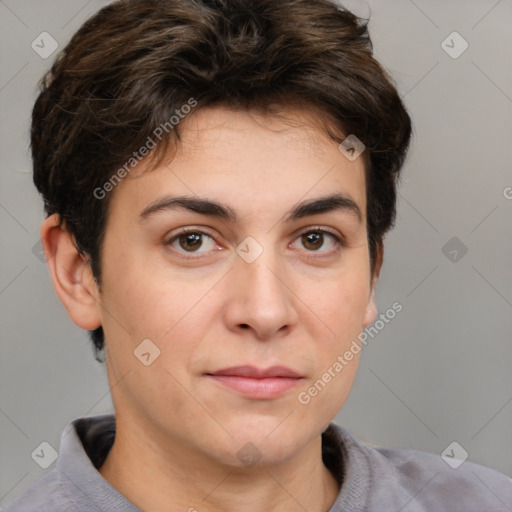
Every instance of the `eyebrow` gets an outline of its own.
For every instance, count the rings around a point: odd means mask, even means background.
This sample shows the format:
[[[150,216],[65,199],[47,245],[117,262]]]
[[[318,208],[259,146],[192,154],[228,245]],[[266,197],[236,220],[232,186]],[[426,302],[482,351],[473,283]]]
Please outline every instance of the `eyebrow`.
[[[143,209],[139,216],[139,220],[144,220],[160,212],[178,209],[185,209],[200,214],[236,223],[238,222],[238,216],[235,210],[224,204],[211,200],[203,198],[191,196],[165,196],[156,200]],[[336,193],[326,196],[301,202],[293,206],[286,214],[284,220],[290,222],[306,217],[319,214],[337,211],[343,211],[355,216],[360,224],[362,221],[362,212],[355,200],[348,195],[340,193]]]

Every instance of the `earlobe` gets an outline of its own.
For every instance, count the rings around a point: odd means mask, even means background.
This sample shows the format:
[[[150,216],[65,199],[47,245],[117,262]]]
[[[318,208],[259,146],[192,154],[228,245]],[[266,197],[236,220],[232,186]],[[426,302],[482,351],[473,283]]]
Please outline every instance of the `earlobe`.
[[[82,329],[91,330],[95,329],[101,325],[99,298],[98,290],[88,262],[85,257],[79,254],[76,248],[73,235],[62,225],[58,214],[53,214],[43,221],[40,232],[43,247],[48,267],[55,291],[66,309],[72,321]]]
[[[366,327],[372,323],[375,319],[377,315],[377,308],[375,302],[375,286],[373,286],[369,300],[367,306],[363,322],[363,327]]]

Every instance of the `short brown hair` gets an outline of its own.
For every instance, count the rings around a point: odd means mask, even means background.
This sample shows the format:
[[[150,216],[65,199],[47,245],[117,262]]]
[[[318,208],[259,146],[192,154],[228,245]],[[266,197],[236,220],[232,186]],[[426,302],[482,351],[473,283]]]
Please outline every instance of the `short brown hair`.
[[[223,105],[239,109],[258,109],[268,112],[270,104],[307,105],[331,120],[329,135],[339,142],[350,133],[364,142],[367,196],[367,224],[370,262],[373,271],[377,249],[395,220],[397,178],[405,158],[411,134],[411,121],[390,77],[374,58],[366,20],[327,0],[119,0],[105,7],[85,22],[58,56],[50,71],[43,77],[32,115],[31,144],[35,185],[43,197],[47,215],[58,213],[75,240],[80,254],[87,256],[98,285],[101,277],[100,251],[105,229],[109,197],[100,200],[93,194],[142,147],[157,127],[167,122],[176,110],[194,98],[198,107]],[[163,133],[156,152],[164,151],[180,138],[178,125]],[[102,327],[91,332],[96,359],[105,345]]]

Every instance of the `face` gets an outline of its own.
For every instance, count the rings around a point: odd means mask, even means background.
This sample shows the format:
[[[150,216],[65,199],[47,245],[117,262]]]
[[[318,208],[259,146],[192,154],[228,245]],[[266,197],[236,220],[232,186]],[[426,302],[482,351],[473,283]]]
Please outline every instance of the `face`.
[[[288,111],[289,124],[260,114],[217,108],[197,110],[181,123],[182,142],[175,157],[148,173],[143,162],[113,192],[102,253],[101,321],[106,336],[107,366],[117,418],[151,433],[166,447],[178,446],[226,465],[242,465],[241,448],[257,451],[262,463],[275,464],[290,459],[318,437],[344,404],[355,377],[359,355],[354,348],[358,333],[374,319],[366,224],[365,178],[362,157],[350,162],[316,124],[312,112]],[[339,369],[340,359],[352,345],[353,358]],[[182,195],[195,203],[175,200]]]

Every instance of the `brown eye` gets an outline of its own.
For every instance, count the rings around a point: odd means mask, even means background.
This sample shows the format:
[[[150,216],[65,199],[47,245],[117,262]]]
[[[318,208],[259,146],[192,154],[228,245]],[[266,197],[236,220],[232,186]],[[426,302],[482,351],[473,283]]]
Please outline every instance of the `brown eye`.
[[[194,253],[203,254],[213,249],[216,245],[212,237],[208,234],[199,230],[183,230],[171,238],[166,244],[169,245],[179,252]],[[207,249],[200,251],[203,248]]]
[[[323,233],[315,232],[311,232],[302,235],[301,238],[303,245],[307,248],[311,250],[317,250],[322,247],[324,241],[323,237]]]
[[[327,254],[335,252],[340,247],[344,245],[342,239],[333,233],[324,229],[316,229],[314,230],[310,230],[302,233],[297,240],[300,240],[300,245],[308,251],[306,252],[317,252],[323,254]]]
[[[178,236],[179,246],[187,251],[194,251],[200,248],[202,244],[201,234],[193,233],[189,233]]]

